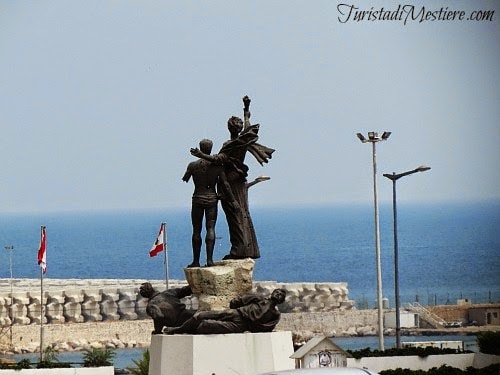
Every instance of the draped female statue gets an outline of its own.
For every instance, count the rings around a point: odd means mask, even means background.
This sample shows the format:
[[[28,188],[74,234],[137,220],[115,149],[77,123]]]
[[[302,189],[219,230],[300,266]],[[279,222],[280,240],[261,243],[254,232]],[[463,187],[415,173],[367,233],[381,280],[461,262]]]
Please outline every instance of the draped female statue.
[[[226,216],[230,234],[231,250],[223,259],[240,259],[249,257],[255,259],[261,257],[252,220],[250,215],[248,201],[248,188],[250,184],[247,183],[248,167],[244,162],[247,152],[251,153],[261,165],[268,162],[275,150],[257,143],[260,124],[250,125],[250,99],[246,95],[243,99],[244,105],[244,122],[239,118],[234,116],[229,119],[227,124],[230,135],[230,139],[224,143],[218,154],[208,155],[195,148],[190,150],[193,155],[223,166],[231,192],[225,191],[226,187],[221,187],[221,204]],[[235,200],[231,202],[230,196],[234,196]]]

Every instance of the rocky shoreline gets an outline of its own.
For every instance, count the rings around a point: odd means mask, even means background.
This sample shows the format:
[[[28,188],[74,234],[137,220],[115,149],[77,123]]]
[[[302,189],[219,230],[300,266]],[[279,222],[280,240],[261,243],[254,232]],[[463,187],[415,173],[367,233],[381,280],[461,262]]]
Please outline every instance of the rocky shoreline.
[[[55,324],[44,326],[44,346],[49,346],[57,352],[63,352],[82,351],[87,349],[96,348],[124,349],[129,348],[149,348],[152,328],[152,320],[136,320],[131,321],[96,322],[90,323],[73,323]],[[27,353],[37,353],[40,349],[40,325],[20,325],[12,327],[12,345],[4,339],[9,337],[9,332],[4,330],[4,335],[0,349],[0,355],[11,355]]]
[[[84,279],[73,279],[69,280],[47,279],[44,283],[43,305],[45,309],[44,326],[44,346],[50,346],[57,351],[79,351],[94,347],[106,347],[114,349],[149,347],[154,324],[145,311],[146,301],[138,293],[138,286],[146,280]],[[292,332],[295,343],[306,341],[316,334],[322,334],[331,337],[362,336],[377,336],[377,309],[356,310],[353,306],[355,302],[348,299],[347,283],[279,283],[272,281],[254,282],[254,289],[259,293],[267,294],[276,287],[287,288],[287,302],[276,330]],[[10,280],[0,279],[0,354],[7,355],[38,352],[40,345],[40,308],[42,301],[39,295],[40,281],[35,279],[16,279],[12,281],[13,294]],[[499,331],[500,326],[489,326],[450,328],[443,330],[421,329],[403,330],[405,335],[440,334],[472,334],[479,331]],[[449,320],[460,320],[466,322],[468,306],[433,307],[433,312]],[[198,309],[198,299],[192,298],[185,301],[188,308]],[[159,291],[164,287],[164,281],[157,280],[152,283]],[[187,285],[185,279],[172,282],[171,287]],[[393,335],[395,330],[385,329],[384,335]],[[13,320],[9,313],[14,311]]]
[[[153,325],[152,318],[137,320],[122,320],[93,322],[48,324],[44,325],[44,347],[49,345],[56,351],[73,351],[84,350],[90,347],[108,347],[114,349],[141,347],[149,347]],[[376,320],[376,310],[340,310],[332,312],[317,312],[283,313],[275,330],[284,331],[292,331],[295,342],[301,342],[311,337],[316,333],[321,333],[331,336],[354,336],[375,334]],[[12,354],[39,352],[40,340],[40,324],[19,325],[15,324],[12,328],[12,345],[9,339],[9,327],[4,327],[0,343],[0,352],[7,355]]]
[[[82,323],[73,323],[55,324],[44,326],[44,340],[45,346],[51,346],[56,352],[64,352],[81,351],[92,348],[108,348],[112,349],[149,348],[153,324],[151,319],[140,320]],[[292,330],[294,342],[299,343],[307,341],[316,334],[324,334],[331,337],[345,337],[372,336],[376,335],[376,310],[353,310],[349,312],[327,313],[297,313],[283,314],[277,330]],[[8,356],[18,354],[39,352],[40,342],[40,325],[12,325],[12,345],[4,340],[9,337],[9,327],[2,329],[3,340],[0,346],[0,354]],[[431,335],[472,335],[484,331],[500,331],[500,326],[482,326],[478,327],[465,327],[440,330],[432,329],[405,329],[402,334],[408,336]],[[384,333],[388,335],[394,335],[394,330],[386,329]],[[347,320],[351,321],[349,325],[345,325]]]

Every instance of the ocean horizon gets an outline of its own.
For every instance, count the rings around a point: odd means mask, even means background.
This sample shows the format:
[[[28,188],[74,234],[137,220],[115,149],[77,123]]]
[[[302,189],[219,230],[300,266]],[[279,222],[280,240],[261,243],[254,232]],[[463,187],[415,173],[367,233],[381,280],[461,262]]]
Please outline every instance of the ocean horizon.
[[[37,251],[40,239],[40,225],[46,226],[48,267],[46,277],[60,279],[86,278],[91,279],[141,279],[160,280],[165,278],[164,255],[150,258],[148,252],[156,238],[161,221],[167,223],[167,234],[169,279],[185,280],[183,268],[192,261],[190,207],[170,209],[116,210],[66,212],[0,214],[0,246],[14,246],[12,253],[12,274],[14,278],[40,278],[40,271],[37,262]],[[398,203],[399,286],[402,303],[417,301],[425,305],[456,303],[456,299],[468,299],[475,303],[500,302],[500,201],[454,203],[436,202],[425,204]],[[250,208],[262,257],[256,260],[253,280],[285,282],[347,282],[349,291],[349,298],[356,301],[357,308],[376,307],[376,268],[373,211],[371,204],[333,204],[321,206]],[[394,301],[394,253],[392,204],[380,203],[381,256],[383,296],[393,305]],[[221,259],[229,250],[228,232],[223,211],[220,209],[216,228],[217,240],[214,259]],[[10,278],[10,253],[4,250],[0,254],[0,278]],[[202,263],[206,257],[202,249]]]

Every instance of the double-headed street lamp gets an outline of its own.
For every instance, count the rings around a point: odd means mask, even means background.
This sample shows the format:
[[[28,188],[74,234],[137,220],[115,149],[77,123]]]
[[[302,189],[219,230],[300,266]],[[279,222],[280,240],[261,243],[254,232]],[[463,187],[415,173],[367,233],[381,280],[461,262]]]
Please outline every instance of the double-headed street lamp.
[[[415,173],[419,172],[423,172],[431,169],[430,167],[425,166],[421,166],[410,171],[405,172],[397,174],[393,172],[392,174],[382,174],[393,182],[393,214],[394,236],[394,265],[395,273],[394,271],[395,283],[395,292],[396,336],[396,344],[397,350],[401,348],[400,330],[401,332],[400,315],[399,280],[398,253],[397,225],[396,191],[396,181],[402,177]]]
[[[378,316],[378,328],[379,350],[384,350],[383,321],[382,288],[381,263],[380,246],[380,239],[379,216],[377,192],[377,180],[376,175],[377,171],[376,166],[376,149],[375,144],[378,142],[387,140],[392,132],[385,131],[380,138],[376,132],[368,132],[368,138],[365,138],[361,133],[357,133],[357,136],[362,143],[371,143],[372,145],[373,180],[374,201],[375,234],[376,259],[377,275],[377,294]]]

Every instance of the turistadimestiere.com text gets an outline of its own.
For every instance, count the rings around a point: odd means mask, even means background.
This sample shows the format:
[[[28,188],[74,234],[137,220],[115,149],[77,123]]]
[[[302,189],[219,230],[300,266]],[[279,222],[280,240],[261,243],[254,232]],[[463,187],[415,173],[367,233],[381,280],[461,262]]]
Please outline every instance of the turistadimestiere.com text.
[[[407,5],[399,5],[392,9],[385,7],[372,7],[364,9],[352,4],[341,3],[337,5],[338,14],[338,20],[340,23],[369,21],[367,22],[384,21],[396,21],[401,22],[405,25],[410,22],[417,22],[419,23],[441,21],[445,22],[454,21],[474,21],[478,22],[493,21],[495,10],[480,10],[468,11],[453,9],[449,7],[431,8],[423,6]]]

